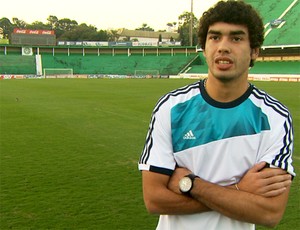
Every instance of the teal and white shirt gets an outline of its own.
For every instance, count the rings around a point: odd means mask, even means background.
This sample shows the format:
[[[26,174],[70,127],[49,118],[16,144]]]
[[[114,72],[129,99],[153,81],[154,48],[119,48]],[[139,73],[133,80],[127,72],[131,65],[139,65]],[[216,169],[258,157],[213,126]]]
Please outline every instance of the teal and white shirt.
[[[185,167],[203,179],[224,186],[230,185],[238,182],[245,173],[255,164],[262,161],[267,162],[272,167],[280,167],[295,177],[292,164],[293,138],[292,120],[288,109],[277,100],[251,84],[245,94],[236,100],[228,103],[221,103],[210,98],[206,91],[203,80],[182,88],[172,91],[161,98],[155,106],[150,123],[145,145],[139,161],[139,170],[147,170],[171,176],[176,166]],[[157,228],[166,230],[199,229],[211,230],[220,229],[254,229],[255,225],[231,219],[216,212],[208,212],[190,215],[161,215]]]

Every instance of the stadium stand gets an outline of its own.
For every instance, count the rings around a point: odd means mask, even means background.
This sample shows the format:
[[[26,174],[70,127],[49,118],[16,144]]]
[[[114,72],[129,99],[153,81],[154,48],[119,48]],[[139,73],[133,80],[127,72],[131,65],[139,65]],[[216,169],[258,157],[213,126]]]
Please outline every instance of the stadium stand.
[[[298,0],[272,1],[272,4],[270,1],[258,0],[245,0],[250,4],[261,12],[262,12],[263,19],[265,26],[265,32],[267,35],[265,38],[264,46],[289,45],[299,45],[300,41],[299,42],[300,30],[299,32],[300,19],[299,15],[300,9],[300,5]],[[278,19],[284,20],[279,25],[272,27],[271,22]]]
[[[254,74],[258,74],[262,73],[267,74],[300,74],[300,62],[292,61],[278,61],[274,62],[256,62],[254,68],[251,68],[250,73]]]
[[[34,55],[39,53],[41,57],[42,68],[73,69],[74,75],[93,75],[104,74],[133,76],[136,70],[156,70],[161,75],[202,74],[207,74],[207,66],[204,58],[202,52],[197,53],[195,47],[178,47],[174,48],[154,47],[141,47],[135,48],[131,47],[101,48],[62,46],[32,46],[32,55],[23,55],[22,50],[27,47],[20,45],[14,45],[0,44],[0,75],[7,74],[25,74],[35,75],[37,71]],[[300,0],[287,0],[283,1],[275,0],[270,1],[260,0],[244,0],[253,5],[262,14],[265,27],[265,41],[260,53],[260,56],[255,64],[255,67],[250,70],[250,74],[289,74],[300,75],[300,33],[299,29],[300,21]]]
[[[97,53],[97,48],[72,48],[52,47],[48,48],[42,47],[32,47],[33,54],[41,54],[42,68],[53,69],[73,69],[74,75],[86,74],[100,74],[123,75],[133,76],[136,70],[155,70],[161,75],[176,75],[190,63],[194,59],[199,56],[194,48],[185,48],[181,47],[171,48],[146,48],[147,52],[142,49],[133,49],[128,53],[128,48],[124,47],[101,49],[101,54]],[[21,51],[24,47],[16,46],[9,46],[4,49],[0,50],[0,61],[6,64],[0,66],[0,74],[36,74],[35,55],[23,56]],[[32,59],[32,62],[27,61]]]
[[[36,72],[35,61],[35,57],[33,56],[23,56],[21,55],[13,54],[11,55],[0,55],[0,64],[1,62],[0,69],[0,74],[35,74]]]
[[[179,73],[182,68],[196,56],[192,55],[187,56],[182,54],[178,54],[174,56],[166,55],[158,55],[160,56],[150,55],[145,56],[137,55],[133,55],[129,56],[125,55],[119,55],[113,56],[109,55],[93,56],[91,55],[85,56],[79,55],[72,55],[68,56],[62,55],[42,55],[42,62],[43,68],[72,68],[75,74],[107,74],[130,75],[134,75],[135,70],[158,70],[161,75],[175,75]]]

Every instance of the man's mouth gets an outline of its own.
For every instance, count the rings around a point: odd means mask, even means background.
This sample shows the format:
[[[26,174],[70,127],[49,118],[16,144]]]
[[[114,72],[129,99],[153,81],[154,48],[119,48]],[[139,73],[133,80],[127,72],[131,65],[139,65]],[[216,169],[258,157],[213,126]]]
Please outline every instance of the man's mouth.
[[[219,59],[218,64],[230,64],[230,62],[225,60],[220,60]]]
[[[233,62],[230,58],[226,57],[219,57],[215,59],[215,63],[217,64],[217,68],[221,70],[227,70],[231,68],[233,64]]]

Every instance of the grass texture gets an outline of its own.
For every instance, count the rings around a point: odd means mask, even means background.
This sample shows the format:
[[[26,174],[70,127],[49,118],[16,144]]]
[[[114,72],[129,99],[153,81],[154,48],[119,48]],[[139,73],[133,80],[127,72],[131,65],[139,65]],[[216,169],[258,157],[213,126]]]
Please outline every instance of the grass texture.
[[[194,82],[194,80],[148,79],[49,79],[45,80],[0,80],[0,229],[98,229],[109,230],[122,229],[126,230],[155,229],[158,217],[148,214],[143,204],[141,180],[141,174],[138,170],[137,164],[144,142],[152,110],[159,97],[173,89]],[[300,163],[299,143],[300,127],[300,83],[254,82],[255,85],[279,99],[288,106],[294,119],[295,141],[294,166],[299,175]],[[299,193],[299,176],[294,178],[286,212],[283,219],[276,229],[299,229],[300,198]]]

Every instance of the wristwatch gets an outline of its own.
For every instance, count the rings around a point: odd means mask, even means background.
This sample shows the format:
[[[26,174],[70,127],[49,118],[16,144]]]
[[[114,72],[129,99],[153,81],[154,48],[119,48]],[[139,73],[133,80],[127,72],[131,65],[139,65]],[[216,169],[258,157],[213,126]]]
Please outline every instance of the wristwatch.
[[[193,183],[195,178],[197,177],[199,177],[193,174],[189,174],[180,179],[179,184],[179,188],[182,193],[185,194],[189,195],[190,192],[193,187]]]

